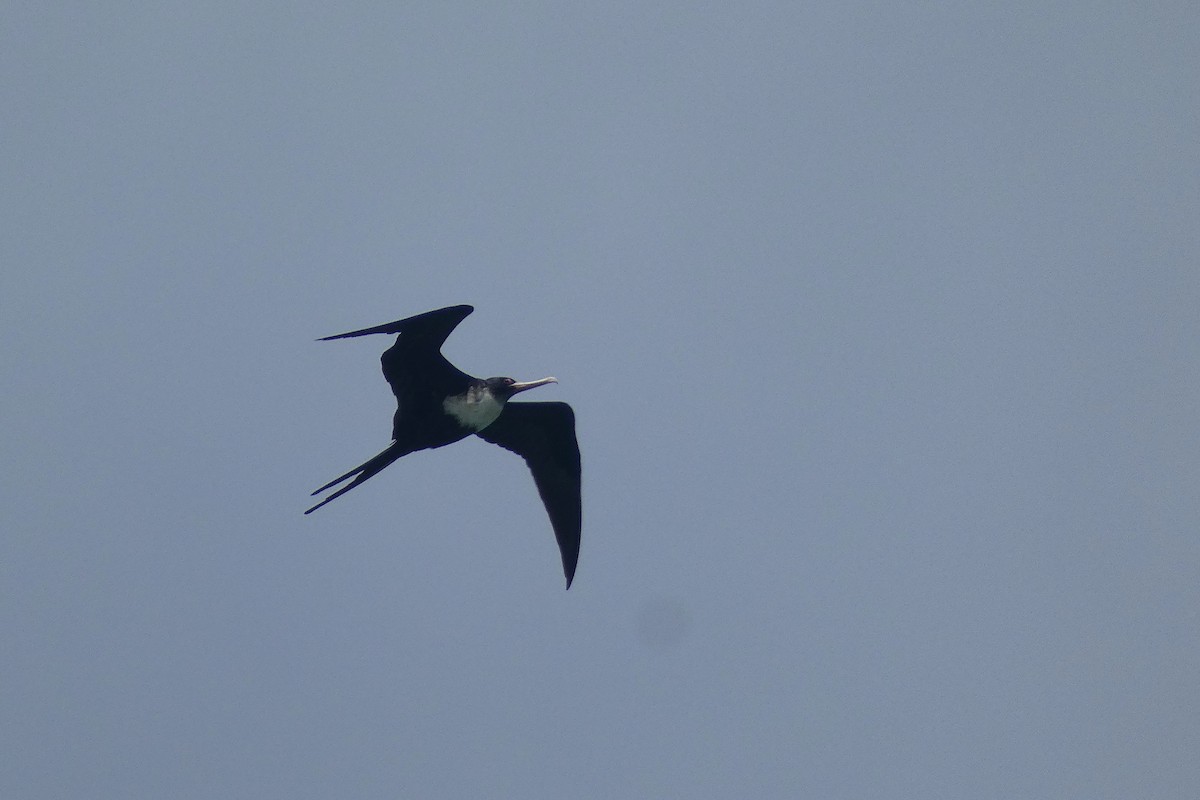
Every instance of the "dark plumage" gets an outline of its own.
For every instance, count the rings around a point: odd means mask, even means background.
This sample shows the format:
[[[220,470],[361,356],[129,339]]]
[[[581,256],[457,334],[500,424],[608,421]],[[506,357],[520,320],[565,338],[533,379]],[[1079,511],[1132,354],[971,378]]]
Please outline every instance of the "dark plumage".
[[[383,372],[398,402],[393,420],[392,443],[378,455],[313,492],[314,496],[352,478],[350,482],[305,512],[310,513],[372,477],[399,458],[417,450],[443,447],[473,434],[522,456],[529,466],[558,541],[567,585],[570,589],[579,555],[581,524],[581,469],[572,408],[563,402],[508,402],[518,392],[556,381],[553,377],[519,384],[511,378],[476,379],[459,370],[447,361],[439,350],[453,329],[474,310],[470,305],[459,305],[429,312],[387,324],[327,337],[322,341],[380,333],[398,335],[395,343],[381,357]]]

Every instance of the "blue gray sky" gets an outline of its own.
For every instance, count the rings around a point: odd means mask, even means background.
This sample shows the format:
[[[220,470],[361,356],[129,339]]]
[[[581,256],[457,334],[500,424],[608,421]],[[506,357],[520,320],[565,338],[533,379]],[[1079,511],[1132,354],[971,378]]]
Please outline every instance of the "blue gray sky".
[[[1193,3],[809,3],[436,3],[6,4],[1,27],[0,414],[0,796],[160,798],[496,797],[1185,798],[1200,792],[1200,427],[1200,178],[1200,15]],[[537,395],[575,406],[584,466],[584,541],[575,586],[564,593],[557,550],[531,480],[515,456],[479,440],[412,456],[309,518],[307,492],[386,446],[393,403],[377,366],[386,337],[315,343],[314,338],[463,302],[477,306],[444,351],[471,374],[560,378]]]

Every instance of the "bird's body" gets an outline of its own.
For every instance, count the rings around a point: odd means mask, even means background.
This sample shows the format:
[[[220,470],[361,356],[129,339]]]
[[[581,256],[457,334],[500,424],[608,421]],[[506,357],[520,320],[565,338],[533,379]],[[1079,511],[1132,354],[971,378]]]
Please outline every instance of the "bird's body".
[[[451,416],[464,428],[474,432],[484,429],[498,418],[504,409],[504,404],[485,386],[472,385],[464,394],[447,397],[443,402],[443,411]]]
[[[515,393],[556,381],[553,377],[519,384],[510,378],[477,379],[457,369],[443,357],[439,349],[452,331],[474,308],[462,305],[440,309],[383,325],[323,338],[329,340],[380,333],[398,334],[396,342],[381,356],[382,370],[397,400],[390,446],[373,458],[315,491],[314,496],[353,477],[352,481],[305,512],[310,513],[370,478],[402,456],[420,450],[441,447],[475,434],[522,456],[530,468],[558,540],[568,589],[572,581],[578,557],[581,527],[580,462],[573,412],[565,402],[508,403]]]

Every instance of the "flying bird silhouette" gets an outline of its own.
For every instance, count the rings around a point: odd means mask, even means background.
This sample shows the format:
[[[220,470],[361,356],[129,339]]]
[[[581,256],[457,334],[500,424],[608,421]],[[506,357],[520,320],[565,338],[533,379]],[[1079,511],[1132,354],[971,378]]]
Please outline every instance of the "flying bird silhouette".
[[[581,532],[581,466],[572,408],[564,402],[508,402],[516,394],[557,380],[552,377],[521,383],[505,376],[481,379],[465,374],[450,363],[439,351],[452,330],[475,309],[467,304],[435,310],[386,324],[319,339],[324,341],[375,334],[399,334],[394,344],[381,356],[382,370],[397,401],[391,444],[376,456],[312,492],[313,497],[352,478],[350,482],[303,513],[309,514],[369,479],[401,457],[415,451],[445,446],[473,434],[522,456],[529,467],[557,539],[568,590],[571,585],[578,560]]]

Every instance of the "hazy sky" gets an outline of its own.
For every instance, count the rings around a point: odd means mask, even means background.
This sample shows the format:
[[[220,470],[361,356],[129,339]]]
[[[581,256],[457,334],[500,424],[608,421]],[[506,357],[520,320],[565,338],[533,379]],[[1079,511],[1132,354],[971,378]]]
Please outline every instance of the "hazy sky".
[[[0,338],[3,438],[0,478],[0,798],[997,798],[1192,798],[1200,790],[1200,14],[1195,3],[599,3],[8,3],[0,13]],[[394,404],[377,362],[390,337],[315,343],[314,338],[462,302],[476,305],[444,352],[473,375],[558,376],[537,398],[575,406],[584,468],[584,541],[574,588],[565,593],[555,542],[527,470],[513,455],[477,439],[413,456],[308,518],[308,492],[386,446]]]

